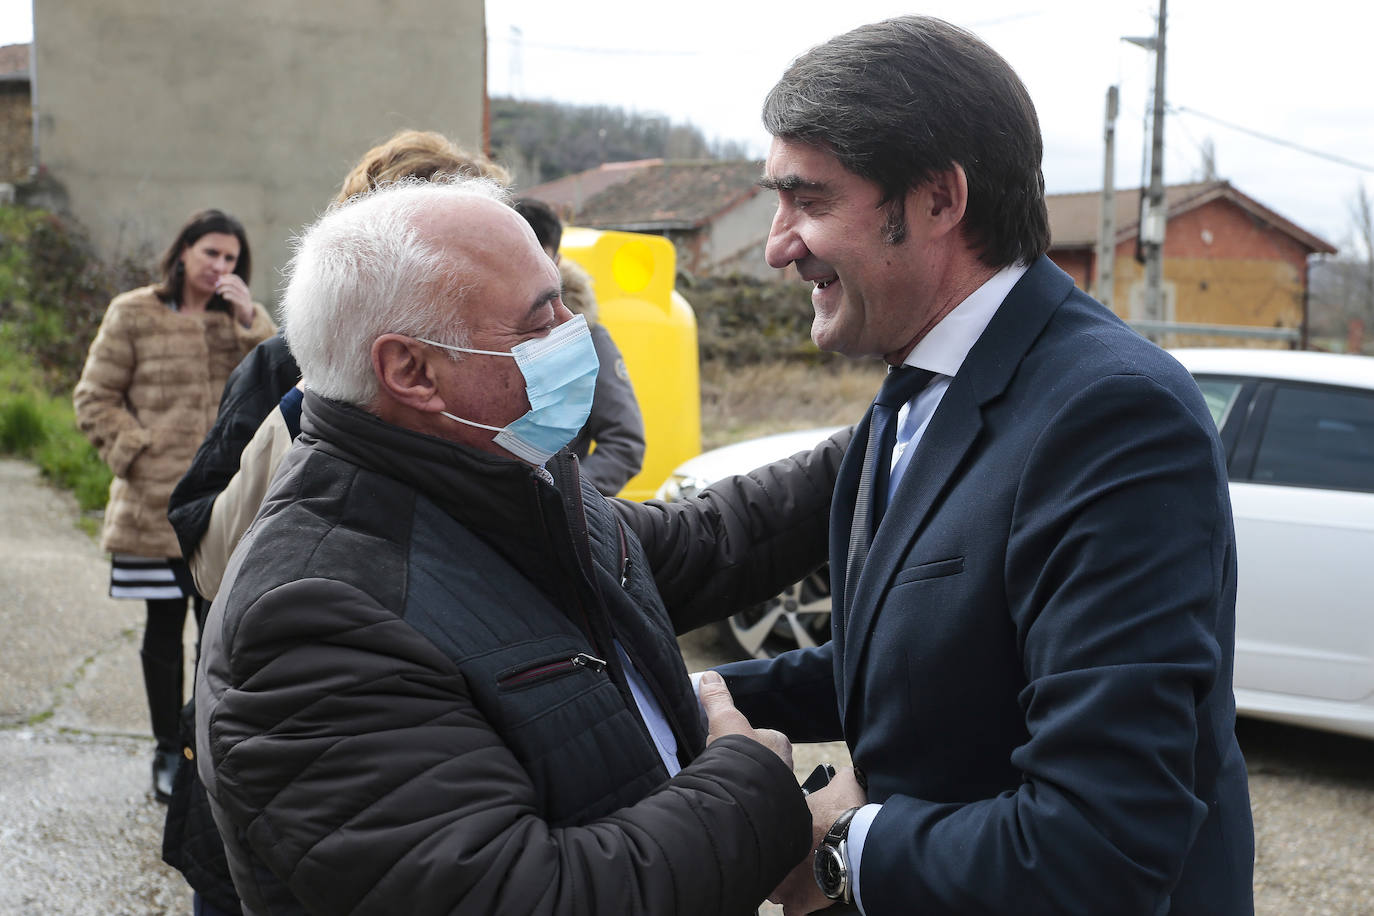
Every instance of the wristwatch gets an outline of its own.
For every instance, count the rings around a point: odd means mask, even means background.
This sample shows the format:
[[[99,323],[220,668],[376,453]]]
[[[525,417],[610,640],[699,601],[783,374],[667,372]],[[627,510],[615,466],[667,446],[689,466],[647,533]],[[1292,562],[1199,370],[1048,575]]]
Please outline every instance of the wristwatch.
[[[842,813],[831,826],[814,853],[813,862],[814,876],[821,891],[827,898],[849,904],[853,903],[853,889],[848,865],[847,846],[847,836],[850,824],[860,807],[853,807]]]

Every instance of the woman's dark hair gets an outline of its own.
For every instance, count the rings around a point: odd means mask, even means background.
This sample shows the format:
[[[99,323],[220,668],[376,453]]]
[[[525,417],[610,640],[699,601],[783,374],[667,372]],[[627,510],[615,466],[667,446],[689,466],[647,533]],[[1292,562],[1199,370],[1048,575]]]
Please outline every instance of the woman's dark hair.
[[[182,297],[185,274],[180,255],[205,235],[212,233],[221,233],[235,236],[239,242],[240,251],[233,270],[246,284],[250,282],[252,261],[249,243],[243,226],[235,217],[216,209],[206,209],[193,214],[179,231],[175,239],[162,256],[159,267],[161,280],[154,288],[154,292],[163,302],[180,301]]]
[[[965,238],[991,268],[1030,262],[1048,249],[1050,236],[1041,166],[1043,146],[1036,112],[1024,85],[1006,61],[975,35],[936,18],[905,16],[863,26],[817,46],[795,60],[765,99],[763,125],[773,136],[814,145],[832,153],[847,170],[878,185],[887,214],[887,240],[894,245],[905,237],[904,195],[957,163],[968,177],[968,200],[963,226]]]

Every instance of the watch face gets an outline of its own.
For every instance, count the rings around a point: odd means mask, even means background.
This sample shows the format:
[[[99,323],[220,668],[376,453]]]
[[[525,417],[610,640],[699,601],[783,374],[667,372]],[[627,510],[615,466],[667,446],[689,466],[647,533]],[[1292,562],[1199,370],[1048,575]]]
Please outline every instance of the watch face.
[[[838,899],[843,895],[844,887],[847,877],[847,870],[840,851],[830,846],[822,845],[815,852],[813,863],[814,874],[818,885],[824,894],[831,899]]]

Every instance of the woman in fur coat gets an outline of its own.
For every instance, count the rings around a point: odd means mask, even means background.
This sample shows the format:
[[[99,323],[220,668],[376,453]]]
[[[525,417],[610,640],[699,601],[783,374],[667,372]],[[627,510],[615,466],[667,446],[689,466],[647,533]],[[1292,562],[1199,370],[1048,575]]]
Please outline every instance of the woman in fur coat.
[[[152,768],[154,797],[165,802],[170,796],[179,750],[178,715],[182,705],[183,633],[188,598],[195,599],[198,624],[204,615],[200,599],[188,585],[177,540],[167,518],[167,500],[214,420],[223,387],[232,369],[253,347],[276,331],[270,316],[249,294],[251,256],[245,230],[236,219],[216,209],[193,214],[161,259],[162,282],[123,293],[111,301],[89,353],[73,398],[78,423],[113,473],[100,545],[112,554],[111,597],[146,600],[148,613],[141,653],[144,680],[157,747]]]

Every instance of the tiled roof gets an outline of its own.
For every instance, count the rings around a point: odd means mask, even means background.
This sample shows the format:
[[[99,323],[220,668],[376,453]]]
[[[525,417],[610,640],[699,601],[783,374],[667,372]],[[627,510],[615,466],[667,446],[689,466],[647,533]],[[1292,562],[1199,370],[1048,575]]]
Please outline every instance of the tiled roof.
[[[631,178],[640,170],[661,164],[663,159],[645,159],[625,162],[606,163],[598,167],[538,185],[520,192],[520,196],[533,198],[548,204],[567,218],[592,198],[608,188]]]
[[[1294,238],[1315,252],[1334,253],[1336,249],[1323,239],[1305,230],[1234,188],[1228,182],[1219,180],[1169,186],[1165,188],[1166,210],[1171,218],[1220,198],[1227,199]],[[1054,248],[1078,248],[1096,246],[1100,217],[1101,191],[1046,195]],[[1141,189],[1118,189],[1115,195],[1115,228],[1117,242],[1134,237],[1139,225]]]
[[[613,228],[643,231],[698,228],[728,209],[758,193],[757,181],[762,174],[761,161],[669,161],[653,159],[608,164],[526,190],[523,195],[542,200],[559,210],[567,221],[591,228]],[[1165,190],[1167,212],[1172,218],[1220,198],[1226,199],[1316,252],[1334,253],[1335,247],[1242,193],[1225,181],[1216,180],[1168,186]],[[1096,244],[1100,214],[1100,191],[1046,195],[1054,248],[1089,248]],[[1117,242],[1134,237],[1138,230],[1141,190],[1120,188],[1115,195]]]
[[[606,166],[530,189],[524,193],[555,206],[569,206],[568,219],[589,228],[616,228],[642,231],[697,228],[734,206],[758,193],[757,181],[762,176],[762,161],[672,161],[650,160],[617,171],[614,180],[606,181]],[[566,182],[579,181],[581,189],[589,189],[595,181],[605,182],[600,189],[569,205]]]
[[[26,43],[0,46],[0,77],[8,77],[27,76],[30,62],[30,45]]]

